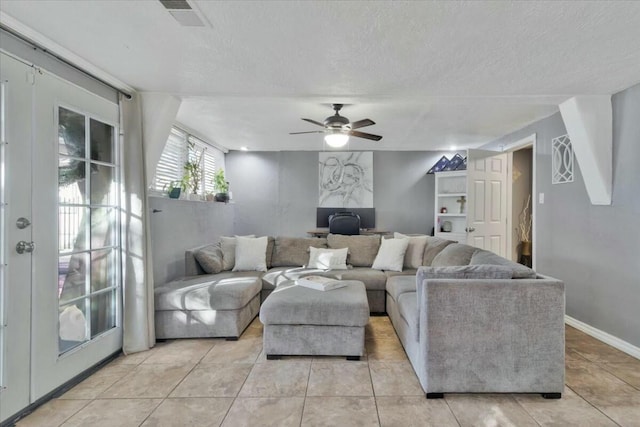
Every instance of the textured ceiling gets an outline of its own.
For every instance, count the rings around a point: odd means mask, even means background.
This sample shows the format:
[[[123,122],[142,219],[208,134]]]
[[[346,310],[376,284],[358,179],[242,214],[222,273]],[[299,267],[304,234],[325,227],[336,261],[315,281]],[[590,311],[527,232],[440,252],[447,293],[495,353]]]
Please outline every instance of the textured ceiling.
[[[189,0],[208,19],[208,27],[181,27],[157,1],[1,1],[0,10],[133,87],[143,91],[171,93],[183,99],[177,120],[231,150],[243,146],[263,150],[317,150],[323,148],[320,134],[289,136],[287,132],[313,130],[314,126],[300,120],[300,116],[321,121],[332,113],[328,103],[339,102],[348,104],[341,113],[354,121],[367,117],[378,123],[361,130],[385,136],[378,143],[352,138],[350,149],[417,150],[477,146],[558,111],[557,104],[574,95],[615,93],[640,81],[640,2],[308,2],[238,2]]]

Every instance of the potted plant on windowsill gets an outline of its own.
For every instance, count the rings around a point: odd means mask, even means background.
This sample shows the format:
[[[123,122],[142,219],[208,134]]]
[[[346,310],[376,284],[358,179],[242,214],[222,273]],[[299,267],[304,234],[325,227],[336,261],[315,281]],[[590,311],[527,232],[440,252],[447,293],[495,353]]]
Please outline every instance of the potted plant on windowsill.
[[[163,189],[167,194],[169,198],[174,199],[179,199],[182,192],[186,192],[188,187],[188,183],[184,179],[180,180],[174,180],[164,185]]]
[[[219,169],[214,176],[213,181],[214,186],[216,193],[214,197],[217,202],[223,202],[227,203],[229,200],[229,196],[228,192],[229,188],[229,183],[226,181],[223,169]]]
[[[189,200],[200,200],[198,193],[199,186],[202,178],[202,170],[200,166],[200,158],[196,159],[198,160],[187,161],[184,166],[184,170],[183,181],[191,191],[191,194],[189,194]]]

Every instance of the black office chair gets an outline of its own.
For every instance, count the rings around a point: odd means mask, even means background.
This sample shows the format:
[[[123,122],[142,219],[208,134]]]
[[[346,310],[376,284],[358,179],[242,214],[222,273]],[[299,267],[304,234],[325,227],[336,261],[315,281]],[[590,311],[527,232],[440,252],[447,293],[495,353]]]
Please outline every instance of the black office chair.
[[[329,217],[329,231],[331,234],[354,235],[360,235],[360,216],[351,212],[337,212]]]

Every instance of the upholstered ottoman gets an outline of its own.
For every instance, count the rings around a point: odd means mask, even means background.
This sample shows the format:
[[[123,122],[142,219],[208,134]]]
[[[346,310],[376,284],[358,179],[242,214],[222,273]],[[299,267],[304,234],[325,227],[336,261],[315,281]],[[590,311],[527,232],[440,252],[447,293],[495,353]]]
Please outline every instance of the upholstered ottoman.
[[[296,285],[292,280],[281,284],[266,298],[260,310],[260,320],[264,325],[263,338],[264,342],[263,347],[268,360],[284,355],[317,355],[346,356],[348,360],[358,360],[364,353],[365,328],[369,318],[369,309],[365,285],[360,281],[346,281],[348,286],[328,291],[319,291]]]

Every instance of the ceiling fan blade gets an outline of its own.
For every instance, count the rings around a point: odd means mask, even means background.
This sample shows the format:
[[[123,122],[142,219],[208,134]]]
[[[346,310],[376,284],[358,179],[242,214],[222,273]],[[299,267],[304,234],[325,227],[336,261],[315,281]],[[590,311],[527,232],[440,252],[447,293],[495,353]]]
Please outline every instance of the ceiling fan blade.
[[[290,135],[301,134],[319,133],[323,133],[326,131],[306,131],[302,132],[293,132],[289,133]]]
[[[375,125],[375,122],[369,119],[364,119],[354,122],[350,123],[351,128],[352,130],[360,128],[367,126]]]
[[[356,131],[351,131],[347,132],[349,135],[362,138],[378,141],[382,139],[382,136]]]
[[[306,121],[313,124],[323,127],[325,127],[324,124],[314,120],[305,118],[302,118],[302,120]]]

